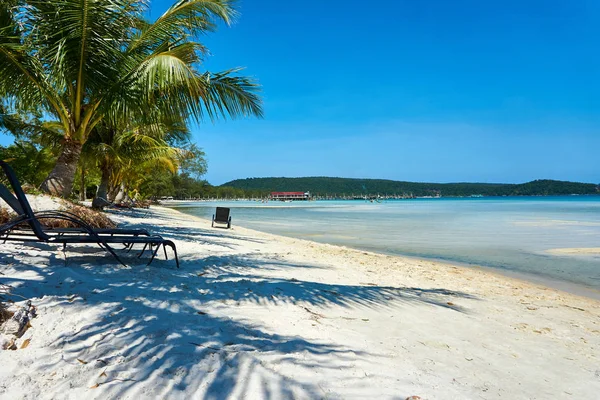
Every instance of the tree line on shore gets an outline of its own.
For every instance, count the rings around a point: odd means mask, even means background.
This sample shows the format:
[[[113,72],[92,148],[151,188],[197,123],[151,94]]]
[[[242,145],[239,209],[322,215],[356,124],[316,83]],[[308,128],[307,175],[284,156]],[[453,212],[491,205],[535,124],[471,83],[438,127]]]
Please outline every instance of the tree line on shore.
[[[600,194],[600,185],[593,184],[551,180],[538,180],[521,184],[458,183],[424,183],[374,179],[361,179],[326,177],[304,177],[302,178],[255,178],[239,179],[225,183],[223,187],[230,187],[247,191],[261,191],[265,193],[272,191],[310,191],[311,195],[334,197],[357,197],[378,195],[382,196],[407,197],[439,196],[446,197],[483,196],[530,196],[541,195]]]
[[[233,0],[179,0],[153,21],[148,20],[149,3],[145,1],[123,0],[63,0],[59,1],[5,0],[0,5],[0,131],[14,136],[14,144],[0,148],[0,158],[10,161],[22,181],[48,194],[65,197],[77,194],[83,199],[88,197],[88,189],[93,191],[95,206],[136,197],[158,196],[163,189],[156,180],[169,183],[177,190],[181,190],[181,182],[194,189],[207,185],[200,178],[207,171],[204,153],[191,139],[190,124],[219,119],[262,115],[262,103],[258,94],[259,86],[254,79],[239,75],[239,69],[211,72],[200,69],[209,51],[198,39],[221,24],[229,24],[238,16]]]

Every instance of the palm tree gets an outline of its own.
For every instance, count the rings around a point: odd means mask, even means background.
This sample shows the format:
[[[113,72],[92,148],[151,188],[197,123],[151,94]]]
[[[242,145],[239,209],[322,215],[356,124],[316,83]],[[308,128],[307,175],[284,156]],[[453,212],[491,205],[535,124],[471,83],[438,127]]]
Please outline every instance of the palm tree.
[[[163,117],[163,122],[147,125],[143,125],[132,122],[126,125],[116,126],[108,126],[104,123],[97,125],[83,148],[82,155],[82,160],[88,161],[95,161],[101,173],[101,180],[93,203],[93,207],[100,208],[106,204],[106,200],[112,201],[116,195],[118,189],[125,191],[127,185],[140,170],[141,166],[151,163],[159,163],[174,172],[177,168],[180,159],[184,158],[186,152],[172,144],[187,141],[190,135],[184,121]]]
[[[262,116],[261,100],[256,93],[258,86],[252,79],[237,76],[237,69],[217,73],[200,72],[197,68],[207,50],[196,39],[200,34],[214,30],[219,22],[229,24],[236,15],[233,0],[179,0],[154,22],[150,23],[142,17],[147,7],[146,1],[123,0],[4,0],[0,8],[0,99],[7,99],[16,110],[41,110],[60,122],[64,134],[61,153],[54,168],[40,188],[51,194],[66,196],[70,194],[82,147],[98,124],[105,123],[110,126],[133,120],[151,124],[155,115],[168,114],[199,122],[209,118],[249,116]],[[161,111],[148,113],[149,108]]]

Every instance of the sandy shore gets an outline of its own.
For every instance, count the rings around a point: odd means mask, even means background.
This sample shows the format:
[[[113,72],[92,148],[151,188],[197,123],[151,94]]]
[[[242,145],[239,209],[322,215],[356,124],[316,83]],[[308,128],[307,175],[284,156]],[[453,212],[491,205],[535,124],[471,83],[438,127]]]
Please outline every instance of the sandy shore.
[[[553,249],[546,251],[550,254],[557,255],[600,255],[600,247],[598,248],[565,248]]]
[[[124,210],[113,217],[122,225],[146,227],[176,241],[182,264],[178,270],[172,261],[158,260],[149,267],[133,256],[125,257],[131,268],[123,268],[96,247],[71,247],[64,254],[58,246],[5,244],[0,247],[0,283],[12,286],[16,308],[30,298],[39,313],[18,344],[29,341],[26,349],[0,351],[0,399],[34,398],[99,399],[113,398],[300,399],[404,399],[410,396],[433,399],[595,399],[600,391],[600,302],[477,269],[372,253],[271,235],[237,227],[232,230],[211,228],[208,221],[163,208],[154,208],[149,216]]]

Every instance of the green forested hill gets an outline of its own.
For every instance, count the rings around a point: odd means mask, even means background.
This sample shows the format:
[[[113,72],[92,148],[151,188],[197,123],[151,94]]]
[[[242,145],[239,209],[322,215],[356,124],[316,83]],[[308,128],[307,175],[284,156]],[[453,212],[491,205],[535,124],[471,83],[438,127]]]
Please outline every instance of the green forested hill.
[[[525,195],[554,195],[577,194],[600,194],[600,186],[594,184],[547,180],[538,180],[522,184],[455,183],[421,183],[376,179],[362,179],[319,177],[305,177],[301,178],[255,178],[239,179],[226,183],[220,186],[248,190],[269,192],[274,191],[309,191],[314,195],[332,195],[336,196],[347,195],[402,195],[425,196],[469,196],[473,195],[494,196]]]

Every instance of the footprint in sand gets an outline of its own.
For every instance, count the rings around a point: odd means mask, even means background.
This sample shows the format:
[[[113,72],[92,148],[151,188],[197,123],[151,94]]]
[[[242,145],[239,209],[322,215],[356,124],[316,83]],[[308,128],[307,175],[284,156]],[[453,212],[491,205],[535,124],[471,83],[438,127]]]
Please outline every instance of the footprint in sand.
[[[513,328],[519,331],[525,332],[527,331],[532,332],[538,334],[548,334],[552,332],[552,329],[547,327],[537,329],[525,323],[518,323],[520,324],[513,325]]]

